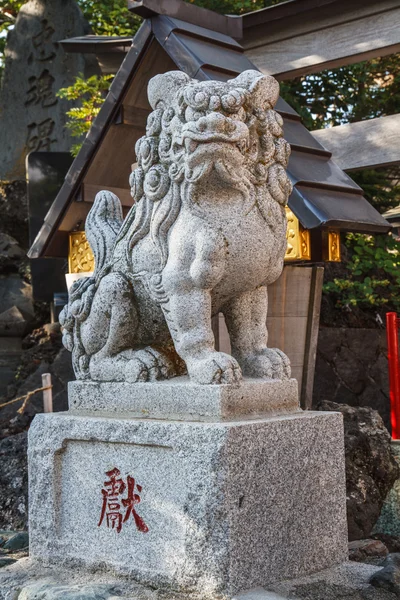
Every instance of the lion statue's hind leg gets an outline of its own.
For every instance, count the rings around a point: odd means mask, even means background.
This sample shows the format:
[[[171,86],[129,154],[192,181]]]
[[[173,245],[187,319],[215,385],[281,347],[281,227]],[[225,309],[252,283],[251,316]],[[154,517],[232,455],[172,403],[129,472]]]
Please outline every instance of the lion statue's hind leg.
[[[95,295],[88,320],[82,324],[81,336],[86,349],[90,355],[89,364],[90,379],[97,381],[118,381],[143,382],[167,379],[176,375],[177,363],[168,347],[158,349],[149,346],[145,346],[141,343],[138,327],[139,321],[134,290],[130,282],[123,274],[116,272],[105,276],[101,281]]]

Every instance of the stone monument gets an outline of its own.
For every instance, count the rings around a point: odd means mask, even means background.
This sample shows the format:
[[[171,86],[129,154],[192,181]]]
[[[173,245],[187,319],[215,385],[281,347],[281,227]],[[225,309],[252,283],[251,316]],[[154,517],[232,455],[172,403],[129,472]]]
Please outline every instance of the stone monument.
[[[290,378],[290,363],[281,350],[267,347],[267,287],[281,274],[286,244],[285,204],[292,189],[285,170],[291,149],[282,136],[282,118],[273,110],[280,90],[275,79],[250,70],[232,80],[199,82],[178,71],[155,76],[148,85],[151,109],[145,136],[136,143],[137,167],[129,177],[135,204],[124,221],[118,197],[106,191],[99,193],[86,221],[86,234],[96,258],[94,276],[76,281],[70,292],[69,303],[60,316],[66,347],[71,350],[77,381],[69,383],[69,412],[36,416],[29,434],[31,557],[49,565],[79,565],[88,571],[109,569],[148,586],[183,593],[184,597],[229,598],[243,591],[310,573],[343,562],[347,554],[343,437],[341,414],[300,411],[297,396],[297,382]],[[215,351],[210,317],[222,311],[231,336],[232,356]]]
[[[89,26],[74,0],[29,0],[20,8],[14,29],[8,35],[5,56],[5,67],[0,96],[0,179],[10,181],[18,179],[25,180],[25,156],[32,151],[62,151],[69,152],[71,147],[71,134],[65,126],[67,118],[66,112],[72,105],[67,101],[56,96],[56,92],[62,87],[72,85],[76,76],[83,73],[86,77],[101,72],[93,56],[76,54],[66,55],[58,41],[70,37],[81,36],[89,33]]]

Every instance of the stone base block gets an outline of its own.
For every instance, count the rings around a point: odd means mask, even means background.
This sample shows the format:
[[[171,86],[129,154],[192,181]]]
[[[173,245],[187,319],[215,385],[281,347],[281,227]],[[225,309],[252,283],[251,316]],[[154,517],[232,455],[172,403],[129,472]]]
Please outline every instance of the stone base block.
[[[29,432],[30,520],[31,555],[34,559],[55,565],[74,564],[89,569],[108,569],[128,576],[146,585],[189,593],[201,592],[201,599],[221,594],[228,598],[239,592],[317,571],[345,560],[347,552],[344,459],[342,420],[340,413],[301,412],[284,416],[254,420],[215,422],[171,421],[83,416],[59,413],[36,416]]]
[[[145,418],[149,417],[154,418],[181,420],[229,420],[239,418],[257,418],[261,416],[271,416],[284,413],[299,411],[298,392],[298,384],[295,379],[285,380],[269,380],[253,378],[244,378],[240,385],[203,385],[190,382],[187,375],[153,383],[126,383],[74,381],[69,383],[68,392],[70,411],[76,414],[95,413],[106,413],[113,415]]]

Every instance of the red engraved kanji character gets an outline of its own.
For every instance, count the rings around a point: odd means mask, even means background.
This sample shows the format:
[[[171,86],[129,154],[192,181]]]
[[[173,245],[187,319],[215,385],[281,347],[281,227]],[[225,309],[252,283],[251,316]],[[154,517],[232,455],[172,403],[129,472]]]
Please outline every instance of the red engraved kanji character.
[[[148,533],[148,528],[144,521],[137,513],[133,505],[140,503],[141,499],[139,494],[134,493],[135,485],[135,479],[129,475],[127,478],[127,483],[128,487],[127,492],[127,498],[122,500],[122,504],[127,510],[123,522],[126,522],[129,518],[131,513],[135,521],[136,526],[138,530],[144,533]],[[142,486],[136,485],[138,492],[142,492]]]
[[[141,501],[139,494],[135,493],[135,484],[138,492],[142,492],[142,486],[136,485],[134,477],[127,476],[127,486],[120,476],[120,471],[116,468],[105,473],[109,479],[104,482],[104,486],[102,490],[103,500],[101,514],[98,526],[102,524],[105,517],[107,527],[114,529],[115,527],[117,533],[120,533],[122,526],[129,518],[132,513],[137,529],[144,533],[148,532],[148,527],[134,509],[134,505]],[[127,487],[127,498],[120,498],[126,489]],[[125,517],[123,514],[122,506],[126,508]]]

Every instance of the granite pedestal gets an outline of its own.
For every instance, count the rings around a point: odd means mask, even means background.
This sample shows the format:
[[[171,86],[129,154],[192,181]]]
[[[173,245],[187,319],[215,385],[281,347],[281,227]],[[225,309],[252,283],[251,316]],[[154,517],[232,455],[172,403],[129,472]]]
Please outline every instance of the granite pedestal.
[[[207,415],[182,411],[180,422],[168,416],[168,393],[164,409],[158,405],[157,419],[151,416],[151,401],[143,399],[143,389],[162,384],[146,384],[131,387],[136,393],[130,403],[118,394],[126,392],[125,384],[113,384],[115,397],[126,407],[126,414],[110,415],[105,412],[104,400],[108,384],[96,384],[97,411],[89,412],[89,406],[84,406],[84,387],[93,395],[93,384],[76,383],[70,387],[70,413],[37,415],[29,432],[30,506],[31,555],[34,559],[54,565],[77,565],[89,569],[110,569],[146,585],[195,594],[200,592],[202,598],[231,597],[243,591],[314,572],[345,561],[347,553],[344,459],[342,420],[340,413],[301,412],[293,396],[280,415],[270,393],[272,382],[245,382],[236,390],[230,386],[201,386],[212,399]],[[191,387],[177,384],[169,394],[175,394],[177,406],[184,406]],[[251,389],[264,396],[271,402],[260,402],[257,416],[247,400]],[[146,411],[146,418],[132,416],[132,401]],[[229,403],[240,392],[243,402]],[[225,408],[219,415],[221,397],[226,399]],[[285,390],[275,386],[278,397]],[[289,396],[292,390],[290,381],[286,389]]]

